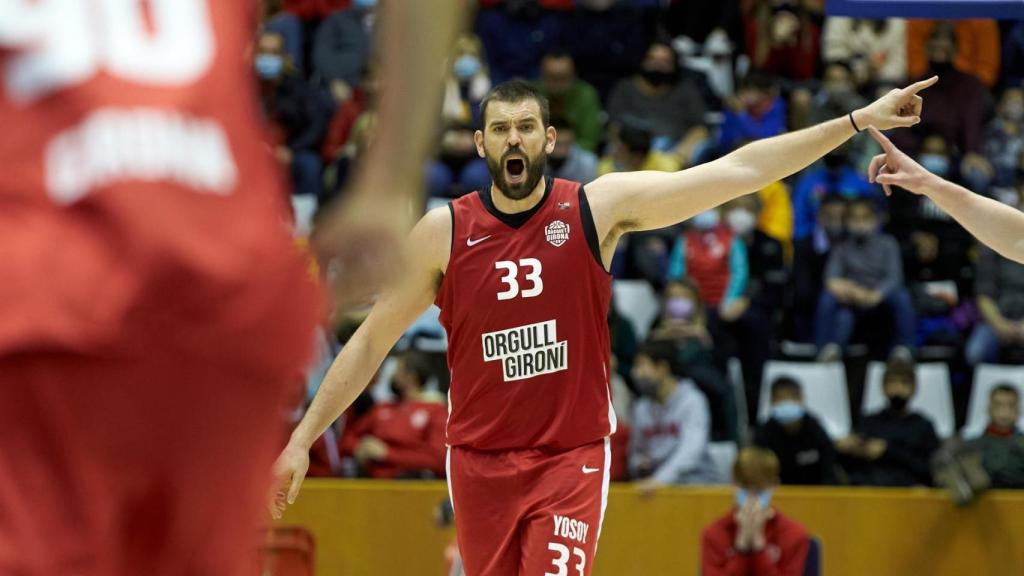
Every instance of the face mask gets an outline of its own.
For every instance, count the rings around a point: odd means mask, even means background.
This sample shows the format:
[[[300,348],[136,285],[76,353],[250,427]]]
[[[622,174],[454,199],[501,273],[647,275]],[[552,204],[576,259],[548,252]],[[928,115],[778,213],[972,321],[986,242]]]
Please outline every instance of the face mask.
[[[1024,102],[1016,101],[1008,102],[1003,108],[1003,114],[1006,119],[1012,122],[1020,122],[1024,117]]]
[[[270,54],[258,54],[254,60],[254,64],[257,75],[262,79],[267,80],[273,80],[278,78],[283,74],[284,60],[280,55]]]
[[[735,209],[728,213],[726,218],[729,226],[733,232],[741,236],[745,236],[755,229],[757,217],[752,211],[745,209]]]
[[[800,403],[793,401],[782,401],[771,407],[771,417],[781,424],[789,424],[801,420],[804,415],[804,408]]]
[[[942,75],[949,72],[953,69],[953,63],[948,61],[944,62],[929,61],[930,70],[933,74]]]
[[[872,235],[875,230],[873,226],[868,227],[858,226],[851,226],[847,228],[847,230],[850,236],[857,241],[862,242]]]
[[[356,8],[367,10],[375,8],[377,5],[377,0],[353,0],[353,6]]]
[[[467,80],[478,74],[481,69],[481,62],[477,57],[469,55],[463,55],[456,59],[453,66],[453,71],[456,77],[462,80]]]
[[[699,230],[709,230],[717,226],[720,222],[720,214],[715,210],[709,210],[696,215],[691,219],[691,223]]]
[[[831,224],[823,226],[823,229],[830,240],[834,242],[842,238],[844,234],[845,230],[842,224]]]
[[[652,398],[656,396],[660,385],[659,381],[651,378],[643,377],[634,377],[633,381],[638,393],[642,396]]]
[[[762,508],[766,508],[770,506],[772,495],[772,490],[763,490],[765,491],[751,493],[751,491],[741,488],[737,488],[735,495],[735,499],[737,507],[743,507],[752,495],[757,497]]]
[[[888,399],[890,408],[896,412],[903,412],[906,408],[909,402],[909,398],[902,396],[889,396]]]
[[[693,300],[683,297],[672,297],[667,300],[666,305],[666,314],[669,319],[686,320],[690,318],[693,314],[695,307]]]
[[[641,70],[641,74],[644,79],[655,86],[663,86],[675,83],[677,78],[677,74],[673,72],[668,72],[657,70],[645,70]]]
[[[925,153],[920,155],[919,162],[925,169],[934,174],[944,177],[948,174],[949,168],[949,159],[945,156],[938,154]]]

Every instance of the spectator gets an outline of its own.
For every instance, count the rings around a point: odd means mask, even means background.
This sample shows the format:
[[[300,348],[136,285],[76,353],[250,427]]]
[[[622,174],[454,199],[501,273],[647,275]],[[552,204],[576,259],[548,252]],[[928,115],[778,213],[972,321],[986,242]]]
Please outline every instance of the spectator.
[[[756,422],[757,406],[764,365],[770,356],[772,343],[775,337],[778,313],[782,309],[784,292],[788,277],[782,244],[757,228],[761,207],[759,195],[751,194],[736,199],[723,207],[726,222],[736,238],[743,242],[748,259],[748,286],[742,295],[721,306],[718,315],[724,325],[720,341],[729,355],[738,357],[741,363],[748,402],[748,422]]]
[[[823,58],[826,63],[845,62],[851,67],[856,86],[865,86],[875,82],[899,83],[907,78],[907,59],[906,20],[899,18],[889,18],[882,20],[859,19],[833,16],[825,19],[823,34]]]
[[[514,78],[537,78],[538,66],[544,54],[563,44],[562,39],[565,15],[557,12],[543,10],[533,1],[502,2],[495,6],[483,7],[479,10],[476,23],[476,32],[483,43],[490,68],[492,83],[496,85]]]
[[[989,96],[985,87],[975,76],[957,69],[953,64],[958,52],[957,39],[951,25],[943,23],[934,27],[928,39],[926,46],[929,64],[925,76],[937,75],[941,78],[937,84],[929,88],[929,104],[922,111],[921,122],[916,129],[894,132],[894,143],[909,154],[918,154],[922,135],[934,132],[941,134],[956,147],[957,152],[963,157],[961,171],[984,170],[988,163],[978,154],[982,141],[982,121],[989,106]]]
[[[851,202],[846,220],[847,237],[830,254],[825,273],[826,290],[822,293],[817,310],[817,342],[821,361],[837,361],[853,335],[856,324],[873,316],[876,321],[885,321],[891,323],[894,335],[889,346],[890,352],[904,354],[914,345],[915,323],[914,312],[909,294],[904,285],[903,268],[899,245],[894,238],[878,229],[879,221],[872,200],[860,199]]]
[[[1000,76],[1002,85],[1007,86],[1019,86],[1024,80],[1024,22],[1016,22],[1009,27],[1003,36],[1003,41],[1001,57],[1002,71]]]
[[[836,454],[831,440],[816,417],[809,413],[805,406],[801,386],[790,377],[781,377],[772,382],[770,418],[756,429],[754,435],[754,444],[773,451],[780,461],[780,476],[782,485],[833,485],[838,483]]]
[[[640,73],[620,81],[611,94],[608,103],[609,120],[618,123],[640,123],[652,131],[655,139],[653,147],[658,150],[667,151],[676,147],[687,148],[707,138],[707,130],[704,124],[705,105],[699,91],[692,83],[680,80],[680,68],[676,54],[671,46],[660,41],[650,44],[642,63]]]
[[[364,70],[360,83],[353,91],[351,97],[338,105],[328,126],[321,152],[325,162],[332,163],[338,160],[344,153],[358,119],[370,108],[372,100],[376,97],[378,87],[377,80],[377,65],[371,61]]]
[[[362,72],[368,63],[372,47],[372,40],[376,14],[376,0],[353,0],[351,7],[333,12],[322,21],[315,34],[312,59],[315,72],[329,85],[338,102],[344,101],[358,82]]]
[[[1024,435],[1017,426],[1020,416],[1020,391],[1011,384],[1005,383],[993,388],[990,394],[989,415],[990,421],[983,435],[970,443],[982,453],[982,465],[989,476],[992,488],[1002,488],[1017,489],[1024,488]]]
[[[395,402],[376,405],[366,417],[358,421],[351,435],[346,434],[342,449],[354,453],[356,459],[369,476],[375,478],[404,478],[443,477],[445,472],[445,429],[447,418],[447,409],[443,404],[426,401],[424,389],[430,373],[423,360],[411,353],[400,358],[391,383],[391,389],[396,398]]]
[[[270,124],[278,158],[291,171],[295,193],[317,196],[322,188],[321,175],[323,163],[320,154],[320,149],[332,108],[328,97],[308,84],[299,74],[285,53],[283,36],[273,32],[263,32],[259,38],[254,63],[260,83],[260,92],[264,112]]]
[[[1024,266],[1001,256],[989,248],[981,248],[976,265],[976,291],[977,303],[983,322],[977,325],[970,336],[965,352],[968,364],[972,366],[982,363],[999,361],[1001,352],[1024,347]]]
[[[442,103],[442,120],[443,132],[440,144],[440,158],[428,164],[428,190],[431,196],[438,197],[458,196],[465,193],[487,187],[490,182],[490,174],[485,160],[478,156],[474,135],[479,123],[479,109],[481,101],[491,87],[488,69],[483,62],[481,41],[472,35],[463,35],[456,40],[448,76],[445,82],[445,91]]]
[[[917,230],[912,231],[904,251],[907,283],[917,315],[917,345],[952,345],[958,349],[962,346],[961,327],[963,322],[957,313],[962,310],[962,300],[973,274],[966,252],[954,243],[945,240],[926,223],[920,223]]]
[[[719,209],[710,209],[693,217],[684,233],[678,238],[669,258],[668,280],[688,278],[697,286],[702,300],[709,306],[715,308],[733,306],[735,301],[746,292],[749,278],[749,266],[746,245],[727,225],[721,222],[721,213]]]
[[[640,488],[643,493],[649,494],[661,486],[673,484],[712,484],[722,481],[710,456],[709,448],[711,420],[707,401],[690,379],[679,379],[675,349],[669,341],[649,341],[639,349],[633,368],[632,379],[641,396],[633,403],[633,410],[629,465],[633,478],[642,480]]]
[[[762,448],[748,447],[740,451],[733,469],[735,486],[735,508],[706,527],[701,536],[701,575],[706,576],[803,576],[811,539],[805,528],[771,506],[772,493],[779,483],[779,462],[773,453]]]
[[[735,96],[726,100],[726,108],[720,132],[718,146],[719,150],[724,152],[736,148],[740,143],[775,136],[785,132],[787,115],[785,101],[780,95],[778,86],[773,78],[760,71],[753,71],[742,80]]]
[[[742,0],[741,5],[744,16],[747,51],[753,66],[794,81],[811,80],[815,75],[819,58],[823,4],[820,0]]]
[[[817,306],[824,286],[825,267],[832,251],[844,239],[847,204],[842,197],[835,193],[824,196],[820,201],[817,220],[812,235],[794,240],[793,278],[792,327],[793,337],[799,342],[809,342],[814,340],[814,329]]]
[[[844,116],[852,111],[864,106],[868,103],[857,91],[851,70],[844,62],[831,62],[826,65],[820,89],[815,93],[806,88],[795,89],[791,96],[791,105],[790,126],[792,130],[800,129],[835,118]],[[850,155],[855,158],[860,156],[865,140],[855,139],[846,144]]]
[[[672,281],[666,285],[663,295],[661,314],[650,334],[650,339],[656,341],[670,341],[676,350],[676,366],[681,374],[691,378],[706,395],[711,406],[712,420],[712,434],[715,439],[735,439],[736,423],[735,403],[729,386],[723,374],[715,364],[713,355],[712,340],[707,327],[707,315],[699,294],[693,285],[685,281]]]
[[[576,145],[592,154],[596,152],[601,139],[604,116],[599,96],[595,88],[577,77],[573,57],[566,52],[556,51],[545,55],[541,63],[541,79],[538,87],[544,96],[548,98],[552,117],[562,117],[574,132]]]
[[[906,51],[909,77],[913,78],[925,76],[931,66],[930,60],[932,53],[926,46],[936,29],[942,27],[947,27],[953,35],[953,40],[959,48],[955,58],[951,62],[957,70],[972,75],[989,88],[994,87],[998,81],[1000,70],[1000,35],[997,22],[993,20],[973,19],[962,19],[944,22],[935,20],[911,19],[907,25]]]
[[[576,131],[570,123],[561,117],[552,117],[551,125],[556,128],[557,138],[553,152],[547,158],[547,171],[550,176],[579,182],[586,184],[592,181],[597,177],[598,165],[598,158],[594,153],[581,147],[578,142]]]
[[[609,154],[600,160],[598,167],[598,174],[602,175],[613,172],[624,172],[642,170],[651,170],[671,172],[680,170],[680,165],[672,155],[657,151],[652,149],[653,133],[633,122],[629,122],[613,126],[610,132]]]
[[[793,189],[794,231],[794,239],[799,241],[812,235],[816,229],[820,200],[828,195],[837,195],[847,199],[868,198],[876,198],[880,196],[878,188],[869,183],[864,175],[853,166],[850,160],[850,144],[845,144],[827,153],[824,157],[821,164],[810,167],[800,176]]]
[[[1004,187],[1014,186],[1016,180],[1017,170],[1021,167],[1019,160],[1024,148],[1024,89],[1018,86],[1006,88],[1002,93],[997,109],[997,115],[985,129],[981,153],[994,167],[994,185]]]
[[[837,442],[836,449],[841,455],[841,462],[853,485],[900,486],[931,485],[930,458],[940,445],[933,424],[927,417],[909,410],[908,406],[917,386],[915,370],[913,364],[904,360],[890,360],[884,376],[883,389],[888,401],[888,407],[879,412],[864,417],[854,434]]]
[[[269,0],[264,2],[263,23],[263,30],[280,34],[284,40],[285,52],[289,57],[297,70],[305,70],[305,32],[302,20],[298,15],[283,9],[280,0]]]

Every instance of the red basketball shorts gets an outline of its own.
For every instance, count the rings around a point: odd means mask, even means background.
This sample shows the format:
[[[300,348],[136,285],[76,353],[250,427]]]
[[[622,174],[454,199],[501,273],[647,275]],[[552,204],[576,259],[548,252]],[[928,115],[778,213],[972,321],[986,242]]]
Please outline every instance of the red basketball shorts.
[[[449,487],[453,503],[459,546],[467,576],[583,576],[591,574],[607,500],[609,480],[610,452],[608,439],[563,452],[538,449],[497,452],[481,452],[454,446],[449,450]]]

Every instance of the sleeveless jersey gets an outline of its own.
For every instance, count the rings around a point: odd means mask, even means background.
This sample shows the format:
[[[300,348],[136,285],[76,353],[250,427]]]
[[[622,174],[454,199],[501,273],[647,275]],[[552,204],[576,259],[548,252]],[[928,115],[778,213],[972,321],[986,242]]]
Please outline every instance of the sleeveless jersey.
[[[527,214],[504,215],[495,210],[486,189],[452,201],[453,233],[450,260],[436,300],[449,338],[448,362],[451,374],[449,397],[448,445],[484,450],[547,448],[566,451],[613,434],[616,420],[611,405],[607,315],[611,297],[611,277],[600,264],[597,238],[585,193],[579,183],[549,179],[543,200]]]
[[[287,230],[286,197],[266,145],[251,67],[245,56],[255,30],[255,1],[180,0],[39,0],[5,3],[0,20],[0,322],[0,352],[39,347],[78,348],[90,343],[123,339],[128,317],[142,309],[158,311],[168,320],[240,325],[267,311],[271,300],[283,294],[313,296],[295,285],[304,278]],[[315,298],[310,298],[308,319],[313,319]]]

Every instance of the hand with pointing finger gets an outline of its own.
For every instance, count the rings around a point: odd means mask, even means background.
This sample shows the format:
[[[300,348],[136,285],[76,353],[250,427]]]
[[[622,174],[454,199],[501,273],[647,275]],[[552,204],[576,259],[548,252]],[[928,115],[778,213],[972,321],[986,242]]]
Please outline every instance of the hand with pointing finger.
[[[917,82],[901,89],[894,89],[884,96],[865,107],[853,112],[853,117],[857,127],[862,130],[871,126],[883,130],[900,127],[908,127],[918,124],[923,106],[923,99],[917,93],[935,84],[938,80],[937,75],[928,79]]]
[[[869,127],[870,135],[882,146],[883,153],[874,157],[869,164],[868,173],[869,181],[873,183],[877,182],[883,186],[886,195],[892,195],[891,186],[895,185],[916,194],[923,194],[929,183],[938,177],[928,171],[909,156],[894,146],[889,139],[874,127]]]

